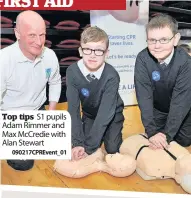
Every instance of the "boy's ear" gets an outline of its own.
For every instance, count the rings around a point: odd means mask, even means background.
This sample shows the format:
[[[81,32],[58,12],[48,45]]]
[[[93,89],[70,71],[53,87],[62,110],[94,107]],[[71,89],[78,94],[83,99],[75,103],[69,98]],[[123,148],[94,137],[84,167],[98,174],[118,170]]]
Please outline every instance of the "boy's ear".
[[[78,49],[80,56],[81,58],[82,56],[82,50],[80,46]]]
[[[109,54],[109,49],[107,49],[105,56],[107,58]]]
[[[175,36],[174,46],[177,46],[179,41],[180,41],[181,36],[180,33],[177,33]]]

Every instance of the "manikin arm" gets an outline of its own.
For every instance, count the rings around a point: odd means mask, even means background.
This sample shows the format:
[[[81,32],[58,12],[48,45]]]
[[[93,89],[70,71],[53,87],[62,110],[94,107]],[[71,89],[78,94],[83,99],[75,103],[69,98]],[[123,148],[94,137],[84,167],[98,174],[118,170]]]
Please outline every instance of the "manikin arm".
[[[96,152],[88,156],[87,157],[77,161],[63,160],[57,160],[54,165],[54,169],[60,174],[68,177],[75,178],[81,178],[93,173],[101,171],[109,174],[116,177],[125,177],[130,175],[135,171],[136,167],[136,162],[131,156],[127,155],[122,155],[118,153],[117,153],[113,155],[106,155],[106,161],[104,161],[104,157],[103,152],[99,148]]]
[[[100,167],[100,162],[102,162],[104,158],[104,155],[101,149],[99,149],[94,153],[92,154],[87,156],[87,157],[80,160],[75,161],[67,160],[56,160],[54,167],[55,171],[62,175],[73,178],[79,178],[84,177],[92,173],[99,171]]]

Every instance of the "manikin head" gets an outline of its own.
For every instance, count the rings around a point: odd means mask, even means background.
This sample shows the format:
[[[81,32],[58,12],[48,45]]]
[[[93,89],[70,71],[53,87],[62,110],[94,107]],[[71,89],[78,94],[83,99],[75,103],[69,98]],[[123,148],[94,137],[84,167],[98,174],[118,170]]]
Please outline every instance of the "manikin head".
[[[16,28],[14,29],[16,38],[17,38],[19,45],[20,48],[25,57],[29,59],[34,61],[37,56],[41,55],[42,52],[44,47],[45,42],[46,28],[45,23],[43,19],[37,12],[31,11],[23,11],[17,16],[16,23]]]
[[[119,177],[124,177],[128,176],[134,172],[136,168],[136,162],[133,157],[132,157],[129,155],[123,155],[119,153],[115,153],[117,154],[110,154],[106,155],[105,162],[106,160],[107,165],[111,168],[112,172],[113,175]]]
[[[185,191],[191,194],[191,165],[190,167],[191,163],[191,154],[186,154],[188,155],[184,155],[178,158],[176,162],[175,171],[175,178],[176,182],[180,184]]]
[[[88,27],[82,32],[81,39],[81,47],[80,45],[79,51],[80,55],[83,59],[84,64],[89,71],[91,72],[96,71],[102,66],[105,61],[105,57],[106,58],[108,54],[109,40],[107,34],[101,29],[97,27]]]
[[[170,16],[168,15],[161,14],[154,17],[153,17],[147,25],[146,29],[147,37],[148,48],[151,54],[160,62],[164,60],[170,55],[174,48],[178,43],[180,39],[180,35],[178,32],[178,24],[176,20]]]

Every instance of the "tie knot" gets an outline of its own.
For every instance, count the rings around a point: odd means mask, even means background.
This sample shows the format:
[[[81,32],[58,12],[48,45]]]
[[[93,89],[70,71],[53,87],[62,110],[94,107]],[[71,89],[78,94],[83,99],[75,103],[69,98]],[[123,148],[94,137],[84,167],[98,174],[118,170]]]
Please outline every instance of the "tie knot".
[[[167,65],[164,61],[164,63],[160,64],[161,68],[164,69],[168,66]]]
[[[87,78],[89,82],[91,82],[96,79],[95,75],[93,74],[89,74],[85,77]]]

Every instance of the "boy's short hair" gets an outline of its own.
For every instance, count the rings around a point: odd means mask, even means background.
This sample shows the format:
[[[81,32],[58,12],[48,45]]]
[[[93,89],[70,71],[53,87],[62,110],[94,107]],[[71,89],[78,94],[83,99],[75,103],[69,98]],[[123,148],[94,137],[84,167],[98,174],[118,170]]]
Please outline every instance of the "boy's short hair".
[[[161,28],[169,27],[174,35],[178,33],[178,22],[172,17],[166,14],[158,14],[158,15],[152,18],[151,19],[147,25],[146,28],[146,30],[147,34],[149,30]]]
[[[105,41],[107,49],[109,46],[109,40],[108,36],[105,31],[100,28],[96,26],[92,27],[89,27],[84,30],[81,35],[81,39],[80,42],[85,44],[89,42],[94,42]]]
[[[191,47],[187,44],[180,44],[179,47],[183,48],[187,53],[191,53]]]

